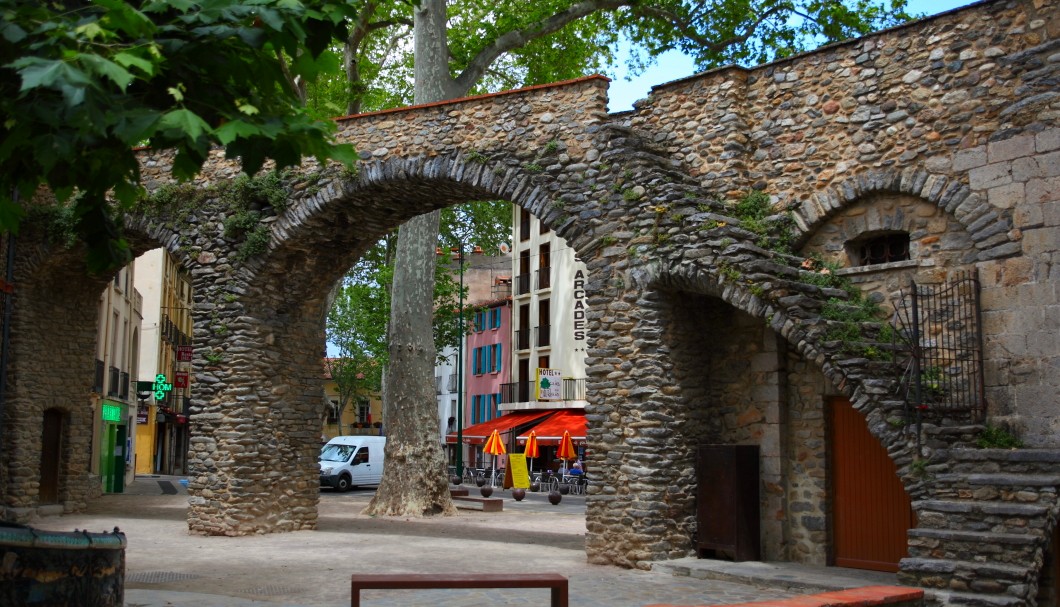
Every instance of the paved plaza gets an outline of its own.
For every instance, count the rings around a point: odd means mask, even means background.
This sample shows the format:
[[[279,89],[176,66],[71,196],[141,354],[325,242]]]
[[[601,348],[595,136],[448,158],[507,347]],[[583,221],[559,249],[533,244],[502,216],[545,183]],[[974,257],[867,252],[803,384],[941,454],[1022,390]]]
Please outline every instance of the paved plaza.
[[[185,517],[187,494],[175,477],[139,477],[122,495],[108,495],[91,503],[87,513],[43,518],[33,525],[39,529],[105,531],[117,526],[127,535],[125,603],[127,607],[163,607],[338,606],[350,604],[349,576],[353,573],[465,573],[558,572],[570,578],[570,605],[581,607],[637,607],[654,603],[706,605],[785,597],[801,592],[787,584],[748,584],[697,577],[695,559],[686,559],[650,572],[587,564],[584,549],[585,528],[584,498],[566,495],[559,506],[550,505],[540,493],[516,503],[507,491],[494,494],[505,498],[503,513],[484,513],[461,510],[459,516],[429,519],[385,519],[360,515],[374,491],[356,490],[347,493],[321,492],[318,530],[242,537],[205,537],[188,535]],[[442,606],[548,605],[547,589],[495,590],[364,591],[363,604],[376,607],[429,605]],[[840,587],[889,581],[869,578],[834,584]],[[834,577],[843,570],[827,570],[826,577]],[[781,571],[781,577],[807,578]]]

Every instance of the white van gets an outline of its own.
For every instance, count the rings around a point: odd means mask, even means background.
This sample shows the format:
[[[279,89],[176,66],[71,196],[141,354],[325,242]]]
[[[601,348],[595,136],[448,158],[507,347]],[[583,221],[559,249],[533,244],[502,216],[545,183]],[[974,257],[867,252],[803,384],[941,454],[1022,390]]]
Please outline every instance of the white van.
[[[379,485],[383,470],[386,437],[378,436],[354,435],[352,436],[339,436],[332,439],[320,450],[320,486],[328,486],[340,491],[345,491],[355,486],[364,485]]]

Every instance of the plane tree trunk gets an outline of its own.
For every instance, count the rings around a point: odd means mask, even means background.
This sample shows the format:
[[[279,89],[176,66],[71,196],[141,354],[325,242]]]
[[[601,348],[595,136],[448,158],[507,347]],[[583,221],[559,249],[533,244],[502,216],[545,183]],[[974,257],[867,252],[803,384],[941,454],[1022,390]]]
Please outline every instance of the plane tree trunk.
[[[392,516],[426,516],[455,514],[456,510],[449,493],[446,460],[437,433],[440,424],[434,387],[434,363],[436,356],[432,330],[435,253],[441,212],[435,211],[412,219],[399,228],[393,285],[389,341],[390,359],[384,385],[384,403],[388,430],[386,465],[380,487],[366,509],[365,514]],[[415,11],[415,103],[426,103],[460,97],[464,92],[457,91],[448,69],[445,0],[423,0]]]

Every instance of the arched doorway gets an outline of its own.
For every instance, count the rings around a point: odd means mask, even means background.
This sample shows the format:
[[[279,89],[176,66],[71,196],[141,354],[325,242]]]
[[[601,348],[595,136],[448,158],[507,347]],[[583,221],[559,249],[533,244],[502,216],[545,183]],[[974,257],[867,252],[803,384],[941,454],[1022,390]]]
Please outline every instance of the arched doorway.
[[[907,530],[917,526],[910,499],[899,479],[895,465],[881,444],[870,433],[863,418],[845,397],[831,397],[828,402],[831,450],[833,559],[835,566],[896,572],[901,558],[907,556]]]
[[[52,408],[45,411],[43,415],[43,424],[41,446],[40,473],[39,500],[40,505],[59,504],[60,490],[60,473],[62,464],[63,437],[65,422],[65,415],[61,410]]]

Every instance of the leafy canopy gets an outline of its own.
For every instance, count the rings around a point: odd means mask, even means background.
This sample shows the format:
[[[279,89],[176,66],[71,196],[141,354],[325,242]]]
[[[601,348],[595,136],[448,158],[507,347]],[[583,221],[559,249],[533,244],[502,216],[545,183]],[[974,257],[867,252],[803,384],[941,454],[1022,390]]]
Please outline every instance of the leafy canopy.
[[[396,236],[392,234],[372,247],[345,275],[327,318],[327,340],[336,359],[349,361],[337,364],[350,366],[370,377],[388,362],[388,337],[387,324],[390,317],[394,251]],[[499,244],[510,239],[511,204],[488,201],[477,201],[444,210],[433,292],[433,324],[435,347],[440,356],[445,347],[455,347],[467,332],[472,314],[468,287],[460,288],[459,266],[452,251],[463,244],[466,256],[477,245],[490,254],[496,253]],[[464,305],[464,326],[459,323],[461,297]],[[363,366],[371,360],[371,374]],[[341,392],[343,383],[336,377]]]
[[[327,340],[335,348],[337,356],[327,359],[328,369],[336,385],[339,399],[338,410],[340,421],[342,411],[359,396],[377,392],[382,388],[382,372],[388,357],[386,342],[386,324],[390,311],[389,299],[385,295],[392,276],[384,267],[378,271],[372,270],[377,262],[374,258],[383,252],[377,246],[358,262],[340,286],[326,323]],[[366,278],[370,275],[382,284],[374,285]]]
[[[253,175],[271,158],[279,168],[299,163],[304,155],[353,163],[353,149],[333,143],[334,124],[313,120],[289,85],[289,76],[310,80],[339,66],[325,50],[334,38],[343,39],[350,9],[346,4],[316,0],[147,0],[140,2],[113,0],[47,2],[0,0],[0,230],[16,230],[23,211],[14,198],[29,199],[40,186],[47,186],[61,202],[73,198],[79,234],[90,246],[90,263],[96,270],[121,264],[127,257],[107,199],[109,192],[120,205],[130,206],[141,194],[139,169],[133,147],[142,144],[175,151],[174,176],[185,181],[197,174],[213,146],[224,146],[227,158],[239,158],[246,173]]]

